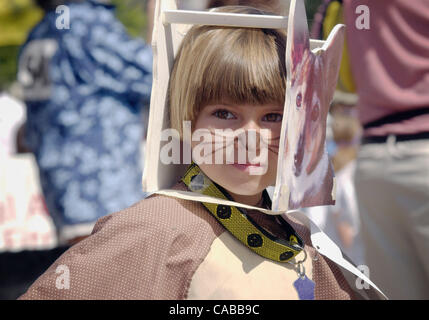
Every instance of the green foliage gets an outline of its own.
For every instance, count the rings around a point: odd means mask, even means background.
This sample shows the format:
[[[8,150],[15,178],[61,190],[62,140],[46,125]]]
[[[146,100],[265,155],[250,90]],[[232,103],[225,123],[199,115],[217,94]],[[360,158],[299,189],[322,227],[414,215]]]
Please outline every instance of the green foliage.
[[[25,41],[28,33],[40,20],[42,16],[42,11],[37,8],[31,0],[0,0],[0,88],[4,88],[11,84],[16,79],[17,63],[17,59],[20,45]]]
[[[0,48],[0,89],[5,88],[9,85],[14,81],[16,77],[17,65],[17,58],[19,50],[19,46],[4,46]]]
[[[25,40],[29,31],[33,28],[42,17],[42,11],[30,0],[0,0],[0,46],[18,45],[22,44]]]
[[[138,0],[112,0],[112,2],[116,8],[116,15],[119,20],[123,23],[130,35],[136,37],[140,37],[144,38],[146,33],[147,20],[146,15],[146,1]]]

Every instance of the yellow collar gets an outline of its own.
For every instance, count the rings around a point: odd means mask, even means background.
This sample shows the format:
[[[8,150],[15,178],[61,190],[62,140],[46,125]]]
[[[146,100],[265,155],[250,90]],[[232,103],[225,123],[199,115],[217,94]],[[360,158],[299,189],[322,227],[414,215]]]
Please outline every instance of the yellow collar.
[[[279,262],[287,262],[296,256],[302,249],[304,245],[303,241],[290,225],[279,216],[279,220],[287,233],[288,240],[276,237],[257,224],[246,214],[245,210],[234,206],[228,206],[203,202],[204,207],[235,237],[251,250],[264,257]],[[220,186],[210,180],[194,162],[188,168],[182,179],[182,180],[191,191],[222,199],[232,200],[231,196]],[[264,201],[270,205],[271,201],[266,191],[263,194]]]

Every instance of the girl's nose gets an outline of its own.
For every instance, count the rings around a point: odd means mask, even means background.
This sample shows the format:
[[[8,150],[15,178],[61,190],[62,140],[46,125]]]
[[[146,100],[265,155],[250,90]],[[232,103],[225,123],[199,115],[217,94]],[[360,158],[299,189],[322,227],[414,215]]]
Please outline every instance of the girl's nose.
[[[254,120],[247,120],[241,128],[242,129],[241,134],[237,135],[238,141],[241,145],[243,147],[249,150],[256,150],[260,148],[260,133],[261,129],[257,122]]]
[[[246,120],[243,127],[242,128],[246,131],[252,130],[255,131],[259,131],[260,129],[260,127],[256,120],[250,119],[252,120]]]

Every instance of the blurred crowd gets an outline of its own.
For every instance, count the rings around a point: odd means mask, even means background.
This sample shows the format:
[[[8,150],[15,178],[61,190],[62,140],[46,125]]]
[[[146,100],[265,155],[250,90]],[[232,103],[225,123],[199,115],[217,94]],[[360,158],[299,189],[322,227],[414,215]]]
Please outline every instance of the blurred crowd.
[[[15,299],[67,248],[89,235],[97,219],[105,215],[125,208],[145,197],[141,187],[144,148],[152,81],[152,56],[151,41],[155,0],[142,1],[141,13],[146,25],[137,36],[132,36],[120,20],[114,6],[118,1],[96,0],[36,0],[31,4],[40,17],[26,34],[17,53],[16,81],[0,83],[0,299]],[[337,90],[329,114],[326,146],[336,173],[336,206],[307,208],[306,212],[343,250],[355,264],[367,266],[372,280],[391,298],[429,299],[429,136],[429,3],[424,0],[373,1],[365,0],[309,0],[306,4],[312,39],[325,39],[335,24],[344,23],[348,27]],[[249,5],[283,15],[287,7],[285,1],[231,0],[182,1],[177,1],[180,9],[201,10],[224,5]],[[365,9],[359,15],[355,9],[359,5],[369,8],[369,29],[357,27],[356,19],[365,19]],[[12,1],[0,0],[0,19]],[[0,47],[7,41],[0,30]]]

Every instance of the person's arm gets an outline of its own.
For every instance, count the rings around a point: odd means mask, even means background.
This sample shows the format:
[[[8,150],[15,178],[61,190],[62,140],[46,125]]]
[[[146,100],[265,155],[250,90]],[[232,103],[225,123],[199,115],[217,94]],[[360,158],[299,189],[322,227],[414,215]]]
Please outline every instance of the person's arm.
[[[348,249],[349,248],[353,245],[353,243],[355,235],[355,231],[353,227],[349,222],[342,219],[342,215],[345,213],[341,213],[341,209],[338,211],[333,213],[333,215],[335,226],[336,229],[339,237],[344,248]]]

